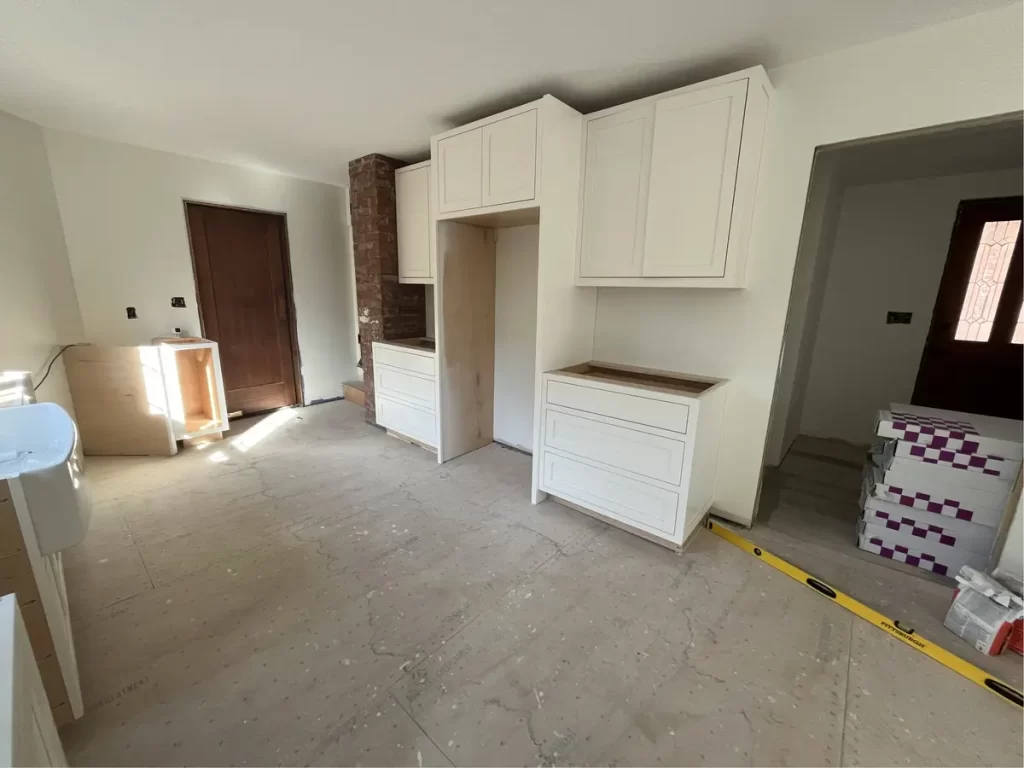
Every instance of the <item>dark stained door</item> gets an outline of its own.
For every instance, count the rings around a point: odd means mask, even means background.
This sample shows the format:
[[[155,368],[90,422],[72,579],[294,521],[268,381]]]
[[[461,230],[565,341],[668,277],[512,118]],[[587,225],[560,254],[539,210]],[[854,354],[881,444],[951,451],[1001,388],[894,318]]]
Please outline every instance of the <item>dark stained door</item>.
[[[295,330],[284,216],[281,215],[187,203],[186,209],[204,337],[218,342],[227,402],[229,412],[253,413],[297,404],[299,400]]]
[[[962,201],[960,205],[914,390],[912,404],[1021,420],[1024,409],[1024,324],[1022,318],[1022,197]]]

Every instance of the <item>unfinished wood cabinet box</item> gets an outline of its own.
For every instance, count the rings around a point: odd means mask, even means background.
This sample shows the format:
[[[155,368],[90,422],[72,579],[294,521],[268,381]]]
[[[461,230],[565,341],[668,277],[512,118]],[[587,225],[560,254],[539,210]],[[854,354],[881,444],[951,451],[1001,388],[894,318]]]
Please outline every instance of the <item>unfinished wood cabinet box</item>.
[[[587,115],[585,121],[576,283],[582,286],[683,287],[735,288],[743,285],[763,137],[772,90],[763,67],[754,68]]]
[[[432,284],[436,275],[434,239],[430,189],[432,169],[429,161],[397,169],[395,175],[399,282]]]
[[[707,513],[712,501],[726,388],[726,381],[595,362],[543,374],[540,452],[534,458],[539,469],[541,490],[612,523],[675,549],[680,549]]]
[[[178,441],[218,435],[228,429],[227,409],[217,343],[203,339],[162,340],[152,345],[125,347],[97,345],[82,345],[69,348],[65,354],[65,367],[85,455],[175,455]]]
[[[5,480],[0,480],[0,594],[13,593],[21,613],[49,705],[52,720],[61,726],[79,717],[83,714],[83,703],[64,578],[61,554],[42,555],[24,504],[16,505],[12,496],[12,486]]]
[[[49,708],[43,679],[37,666],[27,627],[14,595],[0,596],[0,767],[15,766],[65,766],[67,763],[54,719]]]

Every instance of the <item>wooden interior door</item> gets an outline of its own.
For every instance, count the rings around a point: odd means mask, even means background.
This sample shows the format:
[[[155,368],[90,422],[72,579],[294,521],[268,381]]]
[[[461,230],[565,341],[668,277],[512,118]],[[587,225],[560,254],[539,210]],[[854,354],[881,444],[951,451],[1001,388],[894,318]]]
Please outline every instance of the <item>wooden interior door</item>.
[[[298,372],[298,358],[284,215],[189,203],[186,209],[204,337],[218,342],[228,411],[250,414],[299,403],[301,396]]]
[[[1022,319],[1022,197],[961,201],[918,373],[912,404],[1021,420],[1024,407],[1024,323]]]

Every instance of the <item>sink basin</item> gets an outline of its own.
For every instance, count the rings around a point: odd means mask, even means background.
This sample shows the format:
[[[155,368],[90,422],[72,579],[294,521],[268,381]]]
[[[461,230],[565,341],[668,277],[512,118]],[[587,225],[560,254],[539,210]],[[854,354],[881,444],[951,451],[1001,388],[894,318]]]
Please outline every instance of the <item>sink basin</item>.
[[[75,423],[60,406],[50,403],[40,403],[0,409],[0,479],[8,482],[20,519],[24,522],[26,510],[42,554],[49,555],[79,543],[84,539],[91,517],[91,506],[81,460],[81,450]]]

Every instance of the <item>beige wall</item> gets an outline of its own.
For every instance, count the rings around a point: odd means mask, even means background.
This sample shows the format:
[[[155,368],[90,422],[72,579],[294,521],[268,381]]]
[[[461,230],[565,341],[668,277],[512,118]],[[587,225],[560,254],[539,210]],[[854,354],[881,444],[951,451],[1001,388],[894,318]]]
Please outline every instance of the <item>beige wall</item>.
[[[29,370],[37,383],[44,372],[44,365],[60,345],[82,340],[82,326],[44,143],[43,132],[38,126],[0,112],[0,329],[0,370]],[[56,402],[73,414],[62,363],[58,361],[37,395],[38,399]]]
[[[606,289],[599,290],[595,350],[595,358],[730,378],[714,501],[717,512],[742,523],[751,522],[757,498],[800,231],[815,148],[851,140],[1018,111],[1024,108],[1024,25],[1019,6],[1015,5],[870,43],[769,71],[776,90],[766,137],[752,233],[747,288],[733,291],[700,290]]]
[[[114,344],[138,344],[178,327],[197,334],[201,331],[183,203],[190,200],[286,213],[305,402],[341,396],[341,382],[357,378],[352,280],[352,258],[343,188],[251,169],[120,144],[47,129],[45,139],[85,332],[90,341]],[[186,310],[170,307],[171,296],[185,296]],[[125,307],[136,306],[139,320],[127,320]]]

